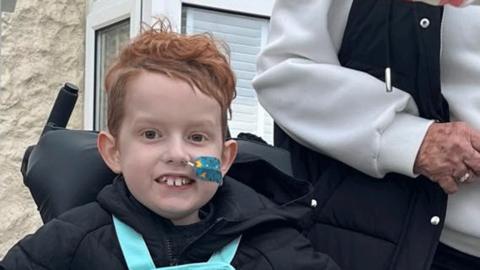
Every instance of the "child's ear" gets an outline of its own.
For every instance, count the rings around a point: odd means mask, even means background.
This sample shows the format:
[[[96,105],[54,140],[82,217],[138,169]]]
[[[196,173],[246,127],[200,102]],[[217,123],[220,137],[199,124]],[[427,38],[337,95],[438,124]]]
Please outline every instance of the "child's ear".
[[[236,155],[237,155],[238,145],[236,141],[231,139],[224,142],[224,146],[222,155],[221,166],[222,176],[225,176],[235,159]]]
[[[119,156],[119,152],[117,148],[115,139],[109,132],[101,131],[97,138],[97,147],[104,161],[111,170],[117,174],[121,173],[121,169]]]

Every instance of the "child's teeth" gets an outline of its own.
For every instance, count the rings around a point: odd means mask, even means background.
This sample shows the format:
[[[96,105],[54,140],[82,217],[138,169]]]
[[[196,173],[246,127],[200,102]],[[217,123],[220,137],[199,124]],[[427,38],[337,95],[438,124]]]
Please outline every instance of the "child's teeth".
[[[165,183],[169,186],[180,186],[184,185],[189,184],[191,183],[191,179],[183,177],[174,177],[162,176],[158,182]]]

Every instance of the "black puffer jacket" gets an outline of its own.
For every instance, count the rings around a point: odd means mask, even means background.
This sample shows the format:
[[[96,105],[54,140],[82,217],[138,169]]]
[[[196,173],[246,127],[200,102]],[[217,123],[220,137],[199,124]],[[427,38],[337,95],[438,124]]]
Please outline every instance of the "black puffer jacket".
[[[227,176],[224,184],[219,190],[210,203],[213,210],[213,222],[179,253],[178,258],[171,258],[168,253],[167,234],[159,228],[161,218],[137,202],[128,191],[123,180],[119,178],[100,192],[97,201],[71,210],[43,226],[36,233],[25,238],[12,248],[0,264],[1,269],[102,269],[127,269],[112,222],[112,214],[117,217],[143,235],[153,260],[157,267],[167,266],[173,263],[178,264],[207,261],[211,254],[241,234],[243,235],[239,248],[231,265],[238,269],[338,269],[331,259],[325,255],[314,252],[308,241],[295,228],[295,217],[243,184]]]

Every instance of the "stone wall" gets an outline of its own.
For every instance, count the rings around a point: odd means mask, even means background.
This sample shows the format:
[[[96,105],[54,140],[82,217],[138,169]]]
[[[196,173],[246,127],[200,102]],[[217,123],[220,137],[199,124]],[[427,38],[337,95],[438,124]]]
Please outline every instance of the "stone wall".
[[[0,97],[0,259],[4,256],[8,249],[27,234],[34,232],[41,224],[39,214],[28,190],[23,184],[20,172],[20,166],[23,154],[28,145],[35,144],[46,120],[59,88],[68,80],[83,89],[84,67],[85,20],[86,0],[17,0],[16,8],[13,13],[4,13],[2,17]],[[70,128],[81,128],[83,119],[83,103],[81,94],[69,124]]]

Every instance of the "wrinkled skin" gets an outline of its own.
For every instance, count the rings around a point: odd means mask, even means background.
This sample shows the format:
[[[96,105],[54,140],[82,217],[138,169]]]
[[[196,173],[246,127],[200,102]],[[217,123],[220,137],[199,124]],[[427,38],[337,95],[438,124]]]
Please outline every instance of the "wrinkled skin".
[[[468,172],[471,176],[465,182],[467,183],[475,180],[480,174],[480,132],[472,128],[467,124],[463,122],[452,122],[448,123],[433,123],[428,130],[417,155],[414,167],[414,172],[426,176],[432,181],[438,183],[443,190],[449,194],[455,193],[459,189],[458,185],[461,184],[459,180]]]

